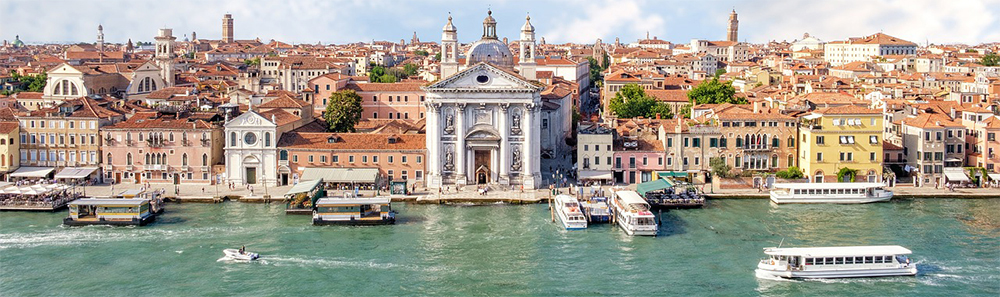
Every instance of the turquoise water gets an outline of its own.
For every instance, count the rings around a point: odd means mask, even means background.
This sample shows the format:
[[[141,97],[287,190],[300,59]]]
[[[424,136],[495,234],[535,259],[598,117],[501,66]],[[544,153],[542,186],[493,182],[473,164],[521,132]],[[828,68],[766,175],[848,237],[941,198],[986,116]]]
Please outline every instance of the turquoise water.
[[[0,296],[168,296],[289,295],[304,296],[337,295],[638,295],[790,296],[813,295],[842,296],[1000,296],[1000,200],[964,200],[924,199],[865,205],[773,205],[765,200],[711,200],[705,209],[669,211],[659,216],[664,225],[658,237],[631,238],[609,225],[598,225],[584,231],[563,231],[550,221],[546,205],[447,206],[398,204],[398,225],[370,227],[309,226],[309,216],[287,216],[280,205],[238,204],[168,204],[166,213],[148,227],[60,227],[64,213],[0,213]],[[764,247],[777,245],[783,238],[785,247],[802,246],[899,244],[910,248],[921,272],[915,277],[797,281],[757,280],[752,273]],[[243,244],[264,256],[260,263],[219,262],[223,248],[236,248]]]

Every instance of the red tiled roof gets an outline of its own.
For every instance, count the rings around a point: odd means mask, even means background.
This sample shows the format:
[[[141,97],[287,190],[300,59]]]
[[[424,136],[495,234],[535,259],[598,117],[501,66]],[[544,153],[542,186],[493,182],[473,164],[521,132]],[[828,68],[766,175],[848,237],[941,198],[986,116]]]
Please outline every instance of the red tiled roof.
[[[379,133],[375,134],[363,133],[331,133],[323,132],[319,133],[305,132],[289,132],[283,134],[278,143],[278,147],[288,149],[314,149],[337,150],[387,150],[391,151],[406,150],[418,150],[426,148],[425,134],[391,134]],[[395,144],[389,141],[392,136],[396,138]],[[333,142],[330,142],[332,137],[334,137]]]

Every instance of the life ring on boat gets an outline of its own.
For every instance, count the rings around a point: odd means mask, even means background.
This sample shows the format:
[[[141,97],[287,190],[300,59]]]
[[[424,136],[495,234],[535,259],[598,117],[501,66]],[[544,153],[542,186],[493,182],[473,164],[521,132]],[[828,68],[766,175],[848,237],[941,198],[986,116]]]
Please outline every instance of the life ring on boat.
[[[770,263],[770,265],[776,265],[775,261],[773,260],[771,260]]]

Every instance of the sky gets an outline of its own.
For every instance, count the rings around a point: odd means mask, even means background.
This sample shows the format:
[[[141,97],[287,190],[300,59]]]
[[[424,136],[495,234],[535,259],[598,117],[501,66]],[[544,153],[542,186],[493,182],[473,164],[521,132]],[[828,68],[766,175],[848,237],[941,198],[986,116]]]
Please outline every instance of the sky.
[[[195,31],[200,39],[221,39],[221,18],[226,13],[234,14],[236,39],[277,40],[288,43],[345,43],[376,40],[409,41],[415,31],[422,41],[440,41],[440,32],[451,12],[461,43],[479,40],[487,9],[492,9],[499,36],[517,40],[526,15],[530,15],[538,37],[544,37],[548,43],[593,43],[598,37],[608,44],[618,38],[625,44],[648,36],[679,43],[688,43],[692,39],[721,40],[725,37],[729,14],[734,8],[739,16],[739,40],[755,43],[799,39],[806,33],[826,41],[842,40],[881,32],[921,44],[1000,42],[1000,0],[703,0],[699,1],[677,0],[537,0],[527,1],[505,0],[481,1],[457,0],[398,1],[378,0],[0,0],[0,40],[13,40],[16,34],[26,43],[44,43],[95,42],[98,24],[103,24],[106,42],[151,41],[159,28],[171,28],[180,41]]]

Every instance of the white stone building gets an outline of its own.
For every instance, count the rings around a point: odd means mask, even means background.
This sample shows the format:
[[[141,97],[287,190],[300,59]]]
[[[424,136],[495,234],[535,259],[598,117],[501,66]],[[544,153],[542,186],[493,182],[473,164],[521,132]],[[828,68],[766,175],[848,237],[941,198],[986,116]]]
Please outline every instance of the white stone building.
[[[877,33],[869,36],[858,38],[850,38],[845,41],[835,41],[824,44],[824,60],[832,66],[837,66],[853,62],[862,61],[866,62],[871,61],[873,56],[898,55],[914,55],[916,51],[916,44],[911,42],[881,33]]]

